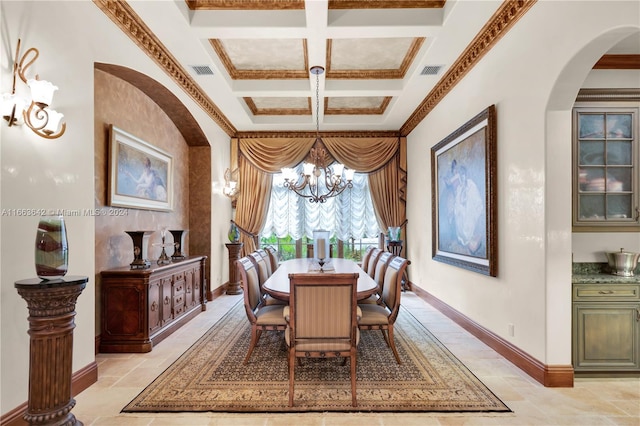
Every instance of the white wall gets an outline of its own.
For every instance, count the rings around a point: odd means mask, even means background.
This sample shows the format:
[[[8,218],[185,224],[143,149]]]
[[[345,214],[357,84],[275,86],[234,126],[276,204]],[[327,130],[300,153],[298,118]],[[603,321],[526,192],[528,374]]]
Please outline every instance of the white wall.
[[[408,233],[413,236],[407,255],[411,261],[411,281],[486,328],[548,365],[571,365],[571,105],[592,64],[611,46],[640,27],[640,6],[634,1],[538,1],[516,25],[463,79],[408,137]],[[492,103],[496,105],[498,129],[498,206],[499,274],[493,278],[431,260],[430,148]],[[566,66],[575,58],[579,59],[572,70],[570,83],[557,84]],[[577,55],[586,44],[608,32],[613,32],[587,54]],[[551,101],[553,96],[567,98],[560,109]],[[515,334],[509,337],[508,324],[514,324]],[[452,24],[456,18],[455,9],[449,18]]]
[[[0,225],[1,245],[0,271],[1,325],[0,349],[1,367],[0,412],[4,414],[28,400],[28,381],[29,344],[26,302],[18,295],[14,287],[14,281],[35,276],[34,259],[35,234],[38,216],[19,216],[10,209],[92,209],[94,205],[93,80],[94,62],[118,64],[143,72],[167,87],[185,104],[198,122],[212,145],[212,180],[222,181],[223,171],[228,166],[229,138],[194,102],[90,1],[4,2],[0,3],[1,34],[1,87],[3,93],[10,91],[12,59],[18,38],[22,38],[22,52],[31,47],[39,48],[40,56],[34,66],[40,77],[54,82],[59,88],[52,106],[66,115],[67,131],[60,139],[46,140],[38,137],[25,127],[7,127],[4,123],[0,125],[1,207]],[[69,275],[86,275],[91,279],[77,302],[74,337],[73,372],[94,362],[95,327],[94,256],[94,219],[88,216],[66,218],[70,248]],[[218,192],[214,192],[212,202],[212,256],[210,260],[212,288],[225,281],[221,274],[227,269],[223,242],[231,215],[230,202]],[[18,90],[22,90],[22,82],[18,80]]]

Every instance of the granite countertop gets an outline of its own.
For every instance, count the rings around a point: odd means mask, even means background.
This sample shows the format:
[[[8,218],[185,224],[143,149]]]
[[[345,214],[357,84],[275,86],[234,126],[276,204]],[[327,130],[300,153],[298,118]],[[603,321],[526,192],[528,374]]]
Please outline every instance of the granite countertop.
[[[573,263],[572,283],[584,284],[597,283],[626,284],[633,284],[640,283],[640,264],[634,272],[635,275],[631,277],[625,277],[612,274],[610,269],[607,263]]]

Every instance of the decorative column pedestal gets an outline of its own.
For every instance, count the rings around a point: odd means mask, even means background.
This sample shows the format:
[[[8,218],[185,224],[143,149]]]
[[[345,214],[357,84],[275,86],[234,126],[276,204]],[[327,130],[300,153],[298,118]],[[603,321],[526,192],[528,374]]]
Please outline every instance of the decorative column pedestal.
[[[235,261],[239,259],[241,250],[243,246],[243,243],[225,243],[226,246],[229,252],[229,280],[226,286],[226,294],[231,295],[241,294],[242,292],[241,284],[238,279],[238,275],[237,270],[235,265]]]
[[[56,280],[43,280],[36,278],[22,280],[15,282],[15,287],[22,298],[27,302],[29,313],[30,356],[29,367],[29,386],[28,407],[23,419],[31,425],[79,425],[83,425],[71,412],[75,404],[71,391],[74,317],[76,301],[88,281],[88,277],[76,276],[67,276]]]
[[[387,246],[387,250],[393,254],[400,257],[403,249],[403,240],[399,240],[397,241],[388,241]]]

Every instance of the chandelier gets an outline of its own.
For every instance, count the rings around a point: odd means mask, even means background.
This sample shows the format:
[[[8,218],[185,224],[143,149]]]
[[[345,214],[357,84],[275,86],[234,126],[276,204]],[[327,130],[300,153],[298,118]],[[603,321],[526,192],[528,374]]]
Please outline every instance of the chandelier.
[[[301,197],[307,198],[312,203],[324,203],[330,198],[339,195],[347,188],[353,188],[354,170],[346,169],[343,164],[336,163],[330,167],[325,164],[325,159],[327,155],[326,149],[319,135],[319,75],[324,72],[324,68],[320,66],[312,66],[309,71],[316,76],[316,137],[314,145],[310,150],[309,156],[311,161],[303,163],[303,172],[299,175],[294,168],[283,168],[282,172],[285,180],[284,186]],[[320,191],[326,188],[326,192]],[[307,186],[309,190],[305,192]]]

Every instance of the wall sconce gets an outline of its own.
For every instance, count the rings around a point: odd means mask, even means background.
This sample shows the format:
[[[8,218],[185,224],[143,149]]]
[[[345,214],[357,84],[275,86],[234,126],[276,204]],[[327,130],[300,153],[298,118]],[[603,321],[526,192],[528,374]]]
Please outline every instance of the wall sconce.
[[[235,207],[237,196],[239,192],[238,169],[231,171],[230,168],[227,168],[224,174],[225,184],[223,188],[223,194],[228,197],[232,200],[232,206]]]
[[[25,124],[35,133],[43,138],[52,139],[60,137],[66,131],[66,123],[60,124],[64,115],[48,108],[52,101],[54,91],[59,89],[49,81],[39,79],[38,75],[32,79],[26,79],[25,72],[39,56],[39,51],[35,48],[30,48],[20,58],[20,38],[16,50],[16,54],[13,66],[13,83],[11,93],[2,94],[2,101],[0,105],[0,111],[3,118],[7,121],[9,126]],[[20,78],[31,89],[31,100],[26,100],[16,95],[16,77]]]

